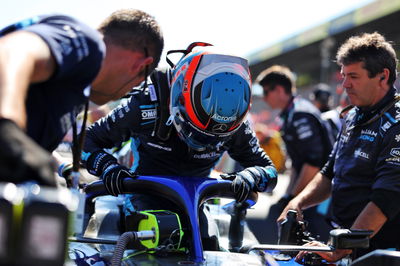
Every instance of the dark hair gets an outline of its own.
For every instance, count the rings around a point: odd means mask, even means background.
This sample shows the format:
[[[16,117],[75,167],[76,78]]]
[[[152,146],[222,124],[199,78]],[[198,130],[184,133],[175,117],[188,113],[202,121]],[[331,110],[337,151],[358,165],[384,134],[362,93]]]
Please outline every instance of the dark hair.
[[[371,78],[382,72],[386,67],[390,72],[388,80],[388,84],[392,85],[396,79],[396,68],[398,60],[397,60],[395,51],[393,48],[391,43],[385,40],[385,39],[380,33],[375,32],[373,33],[366,33],[356,36],[350,37],[339,49],[336,56],[336,60],[339,65],[347,65],[359,62],[363,62],[363,66],[368,72],[368,76]]]
[[[275,65],[266,69],[259,74],[256,80],[257,83],[260,84],[263,88],[268,87],[268,90],[274,90],[277,85],[282,86],[287,94],[291,94],[295,93],[295,78],[294,74],[290,70],[290,69],[284,66],[279,65]]]
[[[141,10],[133,9],[122,9],[114,12],[102,22],[98,29],[104,36],[105,41],[108,41],[116,45],[135,51],[146,53],[154,59],[150,72],[158,65],[164,45],[163,35],[160,27],[154,17]]]
[[[310,99],[313,100],[318,101],[327,105],[332,94],[330,90],[330,86],[324,83],[320,83],[316,85],[315,85],[313,89],[311,96],[310,94]]]

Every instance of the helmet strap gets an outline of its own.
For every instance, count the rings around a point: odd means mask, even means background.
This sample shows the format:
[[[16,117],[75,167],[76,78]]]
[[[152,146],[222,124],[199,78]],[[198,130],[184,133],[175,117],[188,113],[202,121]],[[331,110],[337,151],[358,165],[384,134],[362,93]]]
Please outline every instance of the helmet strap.
[[[157,114],[158,118],[155,123],[152,135],[157,137],[163,141],[168,140],[170,136],[172,128],[171,124],[166,125],[170,118],[169,107],[168,102],[169,104],[169,97],[170,91],[168,79],[168,72],[166,73],[156,71],[152,73],[151,78],[152,78],[156,94],[159,101],[157,107]]]

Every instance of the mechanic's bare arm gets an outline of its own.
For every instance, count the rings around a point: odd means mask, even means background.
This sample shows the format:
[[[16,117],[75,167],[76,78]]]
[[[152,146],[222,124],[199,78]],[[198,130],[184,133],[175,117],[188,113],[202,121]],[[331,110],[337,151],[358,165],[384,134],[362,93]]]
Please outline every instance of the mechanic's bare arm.
[[[356,220],[351,228],[353,229],[357,229],[372,230],[373,232],[374,233],[370,236],[372,237],[378,232],[387,220],[387,218],[376,204],[372,202],[369,202],[358,216]]]
[[[26,119],[25,100],[28,88],[30,83],[44,81],[50,78],[55,69],[56,63],[46,43],[36,34],[24,31],[18,31],[0,38],[0,118],[4,118],[12,120],[21,128],[25,128],[26,124]]]
[[[292,189],[290,193],[290,195],[296,196],[297,195],[308,185],[313,178],[320,170],[320,168],[309,164],[305,163],[302,168]]]
[[[331,180],[323,175],[319,172],[318,172],[307,186],[293,199],[289,203],[285,208],[277,220],[278,223],[282,222],[286,218],[287,210],[297,210],[298,214],[301,215],[301,210],[314,206],[319,203],[325,200],[330,196],[331,190]]]

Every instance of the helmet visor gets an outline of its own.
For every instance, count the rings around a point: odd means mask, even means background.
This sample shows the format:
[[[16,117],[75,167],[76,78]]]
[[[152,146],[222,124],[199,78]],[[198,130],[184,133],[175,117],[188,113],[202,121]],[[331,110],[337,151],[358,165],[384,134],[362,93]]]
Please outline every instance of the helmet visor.
[[[200,151],[204,150],[208,147],[216,147],[221,145],[229,139],[231,133],[222,135],[215,135],[199,130],[196,126],[192,125],[190,121],[182,121],[182,114],[179,113],[174,116],[173,122],[180,138],[189,146],[194,149]]]

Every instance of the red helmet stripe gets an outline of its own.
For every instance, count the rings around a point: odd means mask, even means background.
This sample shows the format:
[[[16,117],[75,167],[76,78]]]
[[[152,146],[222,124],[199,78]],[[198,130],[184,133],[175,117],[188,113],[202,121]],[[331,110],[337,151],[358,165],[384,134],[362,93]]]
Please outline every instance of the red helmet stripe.
[[[197,117],[193,108],[193,103],[191,97],[193,88],[192,87],[193,78],[202,57],[207,52],[194,56],[186,72],[184,79],[184,86],[182,94],[183,94],[184,100],[185,109],[189,118],[195,126],[196,126],[200,129],[205,129],[207,125],[203,125]]]

